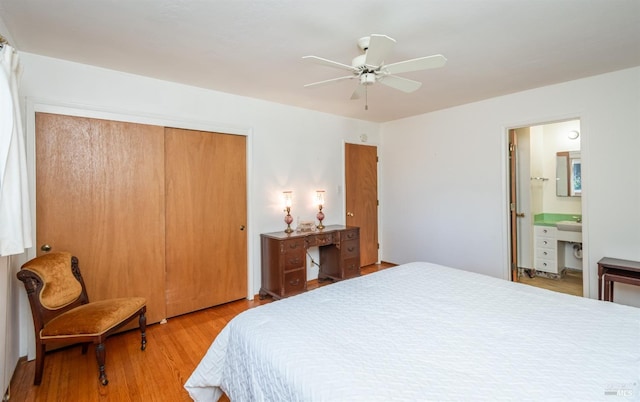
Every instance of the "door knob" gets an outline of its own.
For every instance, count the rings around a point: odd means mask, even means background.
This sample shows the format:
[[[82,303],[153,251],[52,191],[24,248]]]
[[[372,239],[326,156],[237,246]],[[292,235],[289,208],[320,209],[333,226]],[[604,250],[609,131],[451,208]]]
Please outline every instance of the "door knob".
[[[245,225],[240,225],[240,230],[243,231],[244,231],[245,227]]]
[[[45,252],[49,252],[51,250],[51,246],[47,244],[43,244],[41,247],[41,250]]]
[[[347,212],[347,216],[352,217],[354,216],[354,213],[350,212]]]

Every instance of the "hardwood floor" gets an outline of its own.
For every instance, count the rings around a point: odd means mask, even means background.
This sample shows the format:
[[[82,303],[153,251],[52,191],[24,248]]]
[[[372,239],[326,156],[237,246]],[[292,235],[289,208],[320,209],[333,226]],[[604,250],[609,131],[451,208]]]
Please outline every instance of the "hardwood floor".
[[[226,323],[239,313],[262,303],[256,297],[255,301],[242,300],[170,319],[166,324],[155,324],[147,327],[147,347],[144,352],[140,350],[140,334],[137,329],[109,337],[106,342],[106,370],[109,381],[107,386],[100,386],[95,356],[91,346],[87,355],[82,355],[80,345],[47,353],[41,386],[33,386],[35,362],[20,362],[11,382],[11,401],[181,401],[192,401],[182,386],[206,351],[211,342]]]
[[[579,296],[583,296],[583,284],[582,271],[576,270],[568,270],[562,279],[554,279],[537,276],[530,278],[525,274],[521,275],[520,282],[522,283],[563,293]]]
[[[109,381],[107,386],[100,385],[93,346],[84,356],[79,345],[57,350],[47,353],[41,386],[33,386],[35,362],[20,361],[10,384],[10,401],[39,402],[80,401],[84,402],[103,401],[153,401],[192,401],[183,386],[218,333],[234,316],[247,309],[270,302],[270,297],[262,301],[257,297],[253,301],[242,300],[168,319],[167,323],[150,325],[147,329],[147,347],[144,352],[140,350],[140,334],[138,330],[132,330],[109,337],[106,342],[106,371]],[[365,275],[394,265],[383,263],[363,267],[361,272]],[[312,289],[331,283],[311,281],[308,287]]]

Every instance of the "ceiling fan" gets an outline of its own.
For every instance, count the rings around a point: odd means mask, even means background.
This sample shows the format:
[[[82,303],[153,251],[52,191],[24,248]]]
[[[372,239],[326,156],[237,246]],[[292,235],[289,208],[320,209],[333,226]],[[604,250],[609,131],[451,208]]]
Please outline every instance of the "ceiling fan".
[[[358,79],[358,84],[350,99],[358,99],[364,94],[366,96],[367,87],[377,82],[407,93],[413,92],[420,88],[423,83],[394,75],[401,73],[423,70],[442,67],[448,60],[440,54],[412,59],[389,64],[385,64],[386,59],[396,44],[395,40],[385,35],[373,34],[358,40],[358,46],[364,53],[354,58],[350,65],[311,55],[302,57],[303,59],[317,64],[350,71],[350,75],[312,83],[303,86],[307,87],[318,86],[345,80]]]

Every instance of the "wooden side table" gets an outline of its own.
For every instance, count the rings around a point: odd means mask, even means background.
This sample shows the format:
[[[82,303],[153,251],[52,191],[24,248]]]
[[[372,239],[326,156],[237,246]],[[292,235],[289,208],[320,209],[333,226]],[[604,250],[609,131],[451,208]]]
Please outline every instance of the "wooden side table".
[[[617,282],[640,286],[640,262],[604,257],[598,263],[598,299],[603,300],[602,286],[604,281],[604,301],[613,301],[614,287],[614,283]]]

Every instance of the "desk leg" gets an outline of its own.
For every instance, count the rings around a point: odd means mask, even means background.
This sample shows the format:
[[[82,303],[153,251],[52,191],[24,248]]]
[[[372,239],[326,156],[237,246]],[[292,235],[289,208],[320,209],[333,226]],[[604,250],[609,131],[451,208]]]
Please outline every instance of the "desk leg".
[[[598,265],[598,300],[602,300],[602,284],[603,268],[599,263]]]
[[[609,279],[607,275],[604,275],[604,301],[606,301],[613,302],[614,298],[614,283],[615,281]]]

